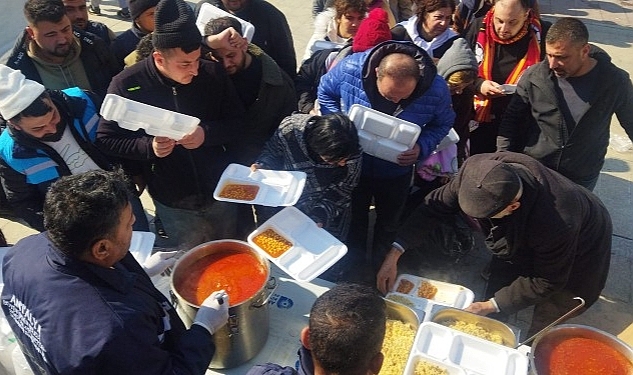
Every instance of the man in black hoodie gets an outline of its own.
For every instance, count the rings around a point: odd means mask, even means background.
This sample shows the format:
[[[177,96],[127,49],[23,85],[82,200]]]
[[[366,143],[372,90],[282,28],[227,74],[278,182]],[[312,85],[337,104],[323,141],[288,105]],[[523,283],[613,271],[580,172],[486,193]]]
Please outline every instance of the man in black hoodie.
[[[562,18],[551,27],[546,37],[546,51],[547,59],[526,72],[518,83],[517,91],[507,108],[500,127],[497,140],[497,150],[521,152],[531,156],[575,182],[591,190],[595,188],[605,157],[609,140],[611,117],[615,113],[629,137],[633,140],[633,86],[627,72],[615,66],[605,52],[588,43],[588,30],[581,21],[573,18]]]
[[[154,51],[150,57],[128,68],[114,78],[107,92],[136,101],[199,118],[200,122],[194,130],[179,140],[149,135],[143,130],[131,131],[120,128],[116,122],[102,120],[99,125],[97,142],[105,152],[122,158],[141,161],[144,165],[144,179],[172,245],[193,246],[209,240],[235,237],[235,221],[234,204],[214,201],[212,196],[220,176],[227,165],[234,159],[227,150],[226,145],[234,142],[242,135],[244,124],[243,118],[245,111],[226,72],[219,63],[201,60],[201,35],[196,26],[193,12],[183,0],[161,0],[156,8],[155,27],[152,37]]]

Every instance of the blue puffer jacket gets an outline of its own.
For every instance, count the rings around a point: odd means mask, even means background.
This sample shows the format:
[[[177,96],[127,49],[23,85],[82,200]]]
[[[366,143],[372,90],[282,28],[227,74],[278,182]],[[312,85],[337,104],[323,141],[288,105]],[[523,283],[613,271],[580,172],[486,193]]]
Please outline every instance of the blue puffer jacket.
[[[386,41],[366,52],[353,54],[342,61],[322,77],[318,92],[318,100],[323,114],[338,112],[347,113],[354,103],[374,108],[377,94],[375,68],[386,55],[393,53],[403,53],[414,57],[422,67],[419,82],[413,94],[399,103],[394,113],[388,113],[401,119],[415,123],[423,127],[417,143],[420,147],[419,161],[428,157],[451,128],[455,119],[450,93],[444,79],[438,75],[434,63],[425,51],[409,42]],[[411,167],[401,167],[396,164],[364,154],[362,175],[378,178],[390,178],[400,176],[411,172]]]

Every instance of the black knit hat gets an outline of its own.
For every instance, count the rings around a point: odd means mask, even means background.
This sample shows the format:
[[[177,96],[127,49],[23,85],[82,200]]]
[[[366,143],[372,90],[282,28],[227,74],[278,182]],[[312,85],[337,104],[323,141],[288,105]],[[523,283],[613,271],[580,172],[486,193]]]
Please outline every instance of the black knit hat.
[[[178,48],[187,49],[200,45],[202,37],[196,25],[194,13],[187,3],[182,0],[161,0],[158,4],[155,11],[155,29],[153,33],[152,41],[155,48],[160,49]]]
[[[463,212],[469,216],[476,218],[489,218],[496,215],[506,208],[517,196],[521,188],[521,182],[519,177],[511,166],[498,160],[474,159],[472,160],[467,160],[463,168],[458,195],[458,199],[459,205]]]
[[[132,20],[137,19],[142,13],[151,8],[157,6],[159,0],[129,0],[128,3],[129,10]]]

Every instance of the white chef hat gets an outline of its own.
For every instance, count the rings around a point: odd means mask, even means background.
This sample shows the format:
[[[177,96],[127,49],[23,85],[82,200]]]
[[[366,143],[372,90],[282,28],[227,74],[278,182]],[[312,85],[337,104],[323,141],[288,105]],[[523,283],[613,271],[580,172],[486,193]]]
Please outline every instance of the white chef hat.
[[[28,79],[18,70],[11,69],[5,65],[0,64],[0,114],[5,120],[9,120],[19,114],[33,103],[44,91],[45,87],[39,83]]]

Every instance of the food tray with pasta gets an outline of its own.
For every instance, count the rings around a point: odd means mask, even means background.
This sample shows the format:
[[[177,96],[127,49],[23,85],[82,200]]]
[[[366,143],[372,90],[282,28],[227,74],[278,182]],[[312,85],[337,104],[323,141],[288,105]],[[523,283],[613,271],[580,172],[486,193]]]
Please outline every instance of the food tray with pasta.
[[[416,359],[421,355],[430,357],[444,364],[456,366],[464,370],[467,375],[526,375],[528,370],[528,358],[517,350],[494,343],[433,322],[424,322],[420,326],[416,334],[413,347],[407,361],[406,375],[415,374],[407,371],[412,369],[416,364]]]
[[[260,169],[253,172],[249,167],[238,164],[230,164],[224,171],[217,185],[213,195],[216,200],[240,203],[255,204],[274,207],[279,206],[292,206],[297,202],[303,191],[306,179],[306,173],[299,171],[279,171]]]
[[[256,230],[249,235],[247,240],[260,254],[268,259],[293,278],[300,281],[311,281],[333,265],[347,253],[347,247],[327,231],[318,227],[316,223],[298,209],[294,207],[286,207],[265,222]]]
[[[444,306],[462,309],[466,307],[472,303],[474,299],[474,294],[471,290],[460,285],[448,283],[440,281],[428,279],[413,275],[407,274],[402,274],[398,276],[391,292],[387,294],[387,298],[406,305],[412,308],[427,320],[436,312]],[[421,315],[419,312],[425,312]]]

